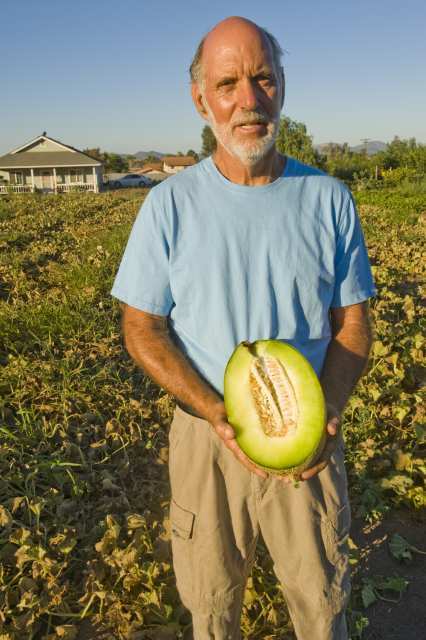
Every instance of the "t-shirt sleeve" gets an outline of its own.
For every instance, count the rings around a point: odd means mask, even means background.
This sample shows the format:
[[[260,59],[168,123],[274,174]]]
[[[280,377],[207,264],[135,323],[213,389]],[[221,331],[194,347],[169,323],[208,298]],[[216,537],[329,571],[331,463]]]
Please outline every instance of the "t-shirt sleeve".
[[[169,276],[170,234],[167,223],[166,212],[155,200],[152,190],[148,195],[139,211],[130,234],[111,292],[113,296],[125,303],[142,311],[159,315],[168,315],[173,305]]]
[[[347,306],[361,302],[376,294],[376,290],[373,279],[369,260],[361,226],[354,202],[352,197],[349,197],[344,210],[338,223],[335,260],[335,287],[331,307],[338,307]]]

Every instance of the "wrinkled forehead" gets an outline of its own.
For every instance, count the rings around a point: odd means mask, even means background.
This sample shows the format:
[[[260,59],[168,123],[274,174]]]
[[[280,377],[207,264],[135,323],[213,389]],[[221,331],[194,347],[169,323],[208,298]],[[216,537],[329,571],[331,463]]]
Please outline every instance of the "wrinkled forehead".
[[[267,68],[274,70],[272,48],[264,33],[255,26],[242,29],[228,29],[224,32],[211,33],[207,36],[203,46],[202,63],[205,78],[232,72],[237,72],[242,69],[256,72],[260,69]]]

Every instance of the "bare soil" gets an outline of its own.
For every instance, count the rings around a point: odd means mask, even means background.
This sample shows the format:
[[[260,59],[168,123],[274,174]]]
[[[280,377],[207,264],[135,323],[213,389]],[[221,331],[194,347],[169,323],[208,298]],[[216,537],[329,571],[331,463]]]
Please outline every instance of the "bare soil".
[[[360,550],[361,557],[353,578],[353,589],[358,590],[362,584],[362,578],[378,576],[401,576],[410,582],[397,603],[380,600],[366,609],[364,615],[369,619],[369,625],[363,633],[362,640],[426,640],[426,556],[414,552],[411,562],[401,562],[395,559],[389,551],[389,541],[393,534],[398,534],[421,551],[426,551],[426,513],[401,510],[388,515],[383,521],[375,525],[367,526],[361,521],[354,520],[351,537]],[[397,595],[393,593],[392,598],[397,599]]]

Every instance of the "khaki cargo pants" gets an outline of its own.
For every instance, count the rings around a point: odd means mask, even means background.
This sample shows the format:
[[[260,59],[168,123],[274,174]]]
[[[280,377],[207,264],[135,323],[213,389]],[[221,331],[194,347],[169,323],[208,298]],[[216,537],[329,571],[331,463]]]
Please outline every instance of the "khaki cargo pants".
[[[281,583],[298,640],[347,640],[345,613],[350,591],[350,580],[347,550],[347,543],[350,521],[343,447],[341,443],[327,468],[314,478],[296,487],[282,483],[270,475],[265,480],[250,472],[238,462],[205,420],[194,417],[177,407],[170,430],[170,447],[169,468],[172,496],[170,510],[173,562],[178,590],[183,604],[190,610],[193,620],[194,640],[241,640],[240,622],[245,585],[253,563],[259,530],[273,560],[275,573]]]

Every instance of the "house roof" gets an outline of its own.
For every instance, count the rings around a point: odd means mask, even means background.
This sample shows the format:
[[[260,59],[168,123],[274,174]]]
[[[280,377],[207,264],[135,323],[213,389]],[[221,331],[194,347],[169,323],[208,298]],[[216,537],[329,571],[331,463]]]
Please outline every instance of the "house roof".
[[[102,162],[72,147],[50,137],[44,133],[24,145],[13,150],[7,154],[0,157],[0,168],[4,169],[13,168],[57,167],[78,166],[97,166],[102,165]],[[54,143],[54,147],[61,149],[57,151],[39,151],[35,152],[27,149],[33,149],[44,142],[49,142]]]
[[[163,166],[163,162],[159,162],[157,163],[150,163],[145,165],[140,169],[139,169],[135,172],[139,173],[144,173],[148,171],[162,171]]]
[[[191,156],[166,156],[161,160],[170,166],[190,166],[196,164],[195,159]]]
[[[22,152],[14,154],[7,154],[0,157],[0,168],[30,168],[80,166],[97,166],[103,164],[99,161],[95,160],[84,154],[79,152],[65,152]]]

